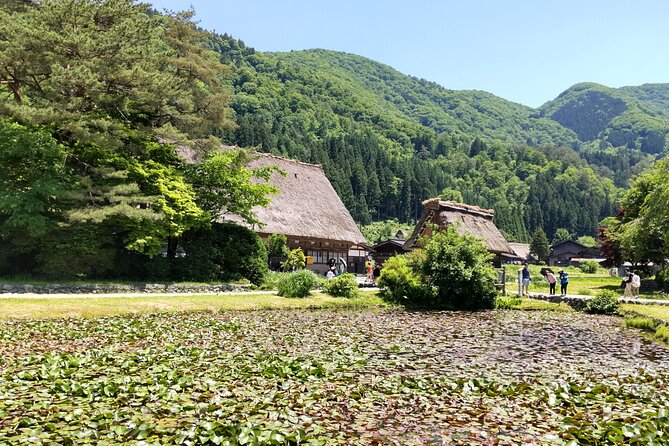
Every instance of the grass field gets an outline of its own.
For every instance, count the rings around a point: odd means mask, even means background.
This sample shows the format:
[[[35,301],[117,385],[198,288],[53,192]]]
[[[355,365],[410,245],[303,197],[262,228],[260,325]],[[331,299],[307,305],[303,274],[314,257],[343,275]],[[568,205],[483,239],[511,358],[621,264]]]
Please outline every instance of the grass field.
[[[601,290],[609,290],[622,294],[623,290],[620,286],[622,278],[618,277],[611,277],[605,274],[605,270],[600,270],[598,273],[592,274],[583,273],[580,269],[573,267],[566,267],[565,270],[569,275],[570,279],[568,287],[568,294],[589,295],[594,295]],[[541,266],[530,265],[531,279],[530,291],[549,293],[549,288],[548,282],[540,275]],[[508,294],[517,292],[517,273],[521,266],[515,265],[506,265],[506,275],[507,281],[506,285]],[[642,290],[640,294],[640,298],[655,299],[669,299],[666,293],[646,290]],[[558,267],[551,267],[557,276]],[[560,288],[559,282],[557,288],[558,292]]]
[[[33,319],[87,317],[94,317],[127,314],[146,314],[160,312],[243,310],[277,309],[326,308],[346,308],[388,306],[374,292],[362,291],[359,297],[354,299],[334,298],[321,293],[315,293],[311,296],[303,299],[292,299],[280,297],[272,294],[229,295],[199,296],[163,296],[156,294],[144,297],[106,297],[84,298],[77,297],[69,298],[0,298],[0,319]]]

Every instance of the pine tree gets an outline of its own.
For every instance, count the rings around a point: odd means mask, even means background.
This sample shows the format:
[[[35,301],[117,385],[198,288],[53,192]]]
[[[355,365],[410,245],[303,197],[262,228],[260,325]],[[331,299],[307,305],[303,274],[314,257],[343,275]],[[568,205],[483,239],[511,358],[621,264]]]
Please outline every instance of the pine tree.
[[[549,243],[547,236],[543,229],[540,227],[535,230],[533,234],[532,239],[530,246],[530,252],[536,256],[540,261],[544,261],[547,259],[550,252]]]

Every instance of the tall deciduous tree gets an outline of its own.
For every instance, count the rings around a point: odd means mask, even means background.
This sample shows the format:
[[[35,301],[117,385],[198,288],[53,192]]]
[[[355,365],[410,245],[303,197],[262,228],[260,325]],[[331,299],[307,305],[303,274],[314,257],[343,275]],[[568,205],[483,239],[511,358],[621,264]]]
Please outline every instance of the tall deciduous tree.
[[[637,178],[622,200],[622,211],[618,219],[620,223],[617,236],[625,255],[631,260],[639,262],[646,262],[650,261],[660,264],[664,263],[669,256],[669,162],[665,159],[657,162],[652,170],[643,174]]]

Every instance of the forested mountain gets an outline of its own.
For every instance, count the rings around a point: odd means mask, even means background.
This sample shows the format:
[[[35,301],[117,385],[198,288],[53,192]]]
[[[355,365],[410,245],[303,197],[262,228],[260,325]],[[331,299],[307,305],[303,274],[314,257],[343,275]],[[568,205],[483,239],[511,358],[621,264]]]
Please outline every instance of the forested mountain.
[[[404,75],[385,65],[354,55],[324,50],[295,51],[288,53],[259,53],[226,36],[213,36],[210,43],[232,69],[230,82],[234,92],[231,103],[236,115],[237,129],[220,134],[228,142],[324,165],[326,173],[357,221],[364,224],[373,220],[393,218],[408,222],[419,217],[421,200],[439,195],[495,209],[497,223],[511,239],[528,240],[530,233],[541,225],[551,236],[557,228],[566,228],[573,233],[593,235],[600,219],[615,212],[616,184],[623,187],[636,168],[640,171],[651,164],[657,154],[647,154],[635,147],[590,147],[591,142],[580,139],[577,130],[568,128],[547,113],[507,101],[485,92],[448,90],[434,83]]]
[[[12,252],[38,261],[44,270],[58,257],[38,258],[43,245],[91,247],[86,240],[108,240],[110,257],[95,253],[73,256],[88,264],[90,259],[117,259],[122,250],[155,255],[167,246],[167,255],[173,255],[177,239],[205,224],[221,209],[233,210],[251,221],[250,203],[263,203],[262,189],[230,191],[233,185],[244,185],[243,157],[216,153],[223,142],[320,164],[358,223],[392,219],[407,223],[419,218],[423,199],[440,196],[494,209],[499,227],[513,240],[526,240],[540,226],[551,237],[559,227],[577,235],[594,235],[600,219],[615,214],[617,195],[632,173],[646,168],[660,155],[666,120],[666,86],[646,86],[615,90],[589,84],[575,87],[537,111],[481,91],[455,91],[401,73],[385,65],[358,56],[324,50],[260,54],[237,39],[196,30],[189,13],[162,15],[132,0],[74,2],[17,1],[0,5],[0,62],[9,69],[0,72],[0,153],[5,169],[0,176],[0,238],[10,243]],[[199,149],[207,161],[196,168],[181,161],[173,148],[181,143]],[[43,248],[55,257],[59,250]]]

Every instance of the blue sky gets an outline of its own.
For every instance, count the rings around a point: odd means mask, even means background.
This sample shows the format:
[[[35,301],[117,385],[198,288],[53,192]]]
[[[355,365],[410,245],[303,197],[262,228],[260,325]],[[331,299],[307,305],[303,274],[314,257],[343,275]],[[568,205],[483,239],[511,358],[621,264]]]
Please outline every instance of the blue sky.
[[[597,82],[611,87],[669,82],[669,0],[537,0],[531,1],[497,0],[415,0],[411,1],[349,0],[328,1],[226,0],[147,0],[159,9],[183,10],[194,6],[201,27],[221,33],[228,33],[260,51],[285,51],[315,48],[322,48],[358,54],[389,65],[401,72],[436,82],[449,89],[471,89],[484,90],[509,100],[536,107],[553,98],[576,82]]]

